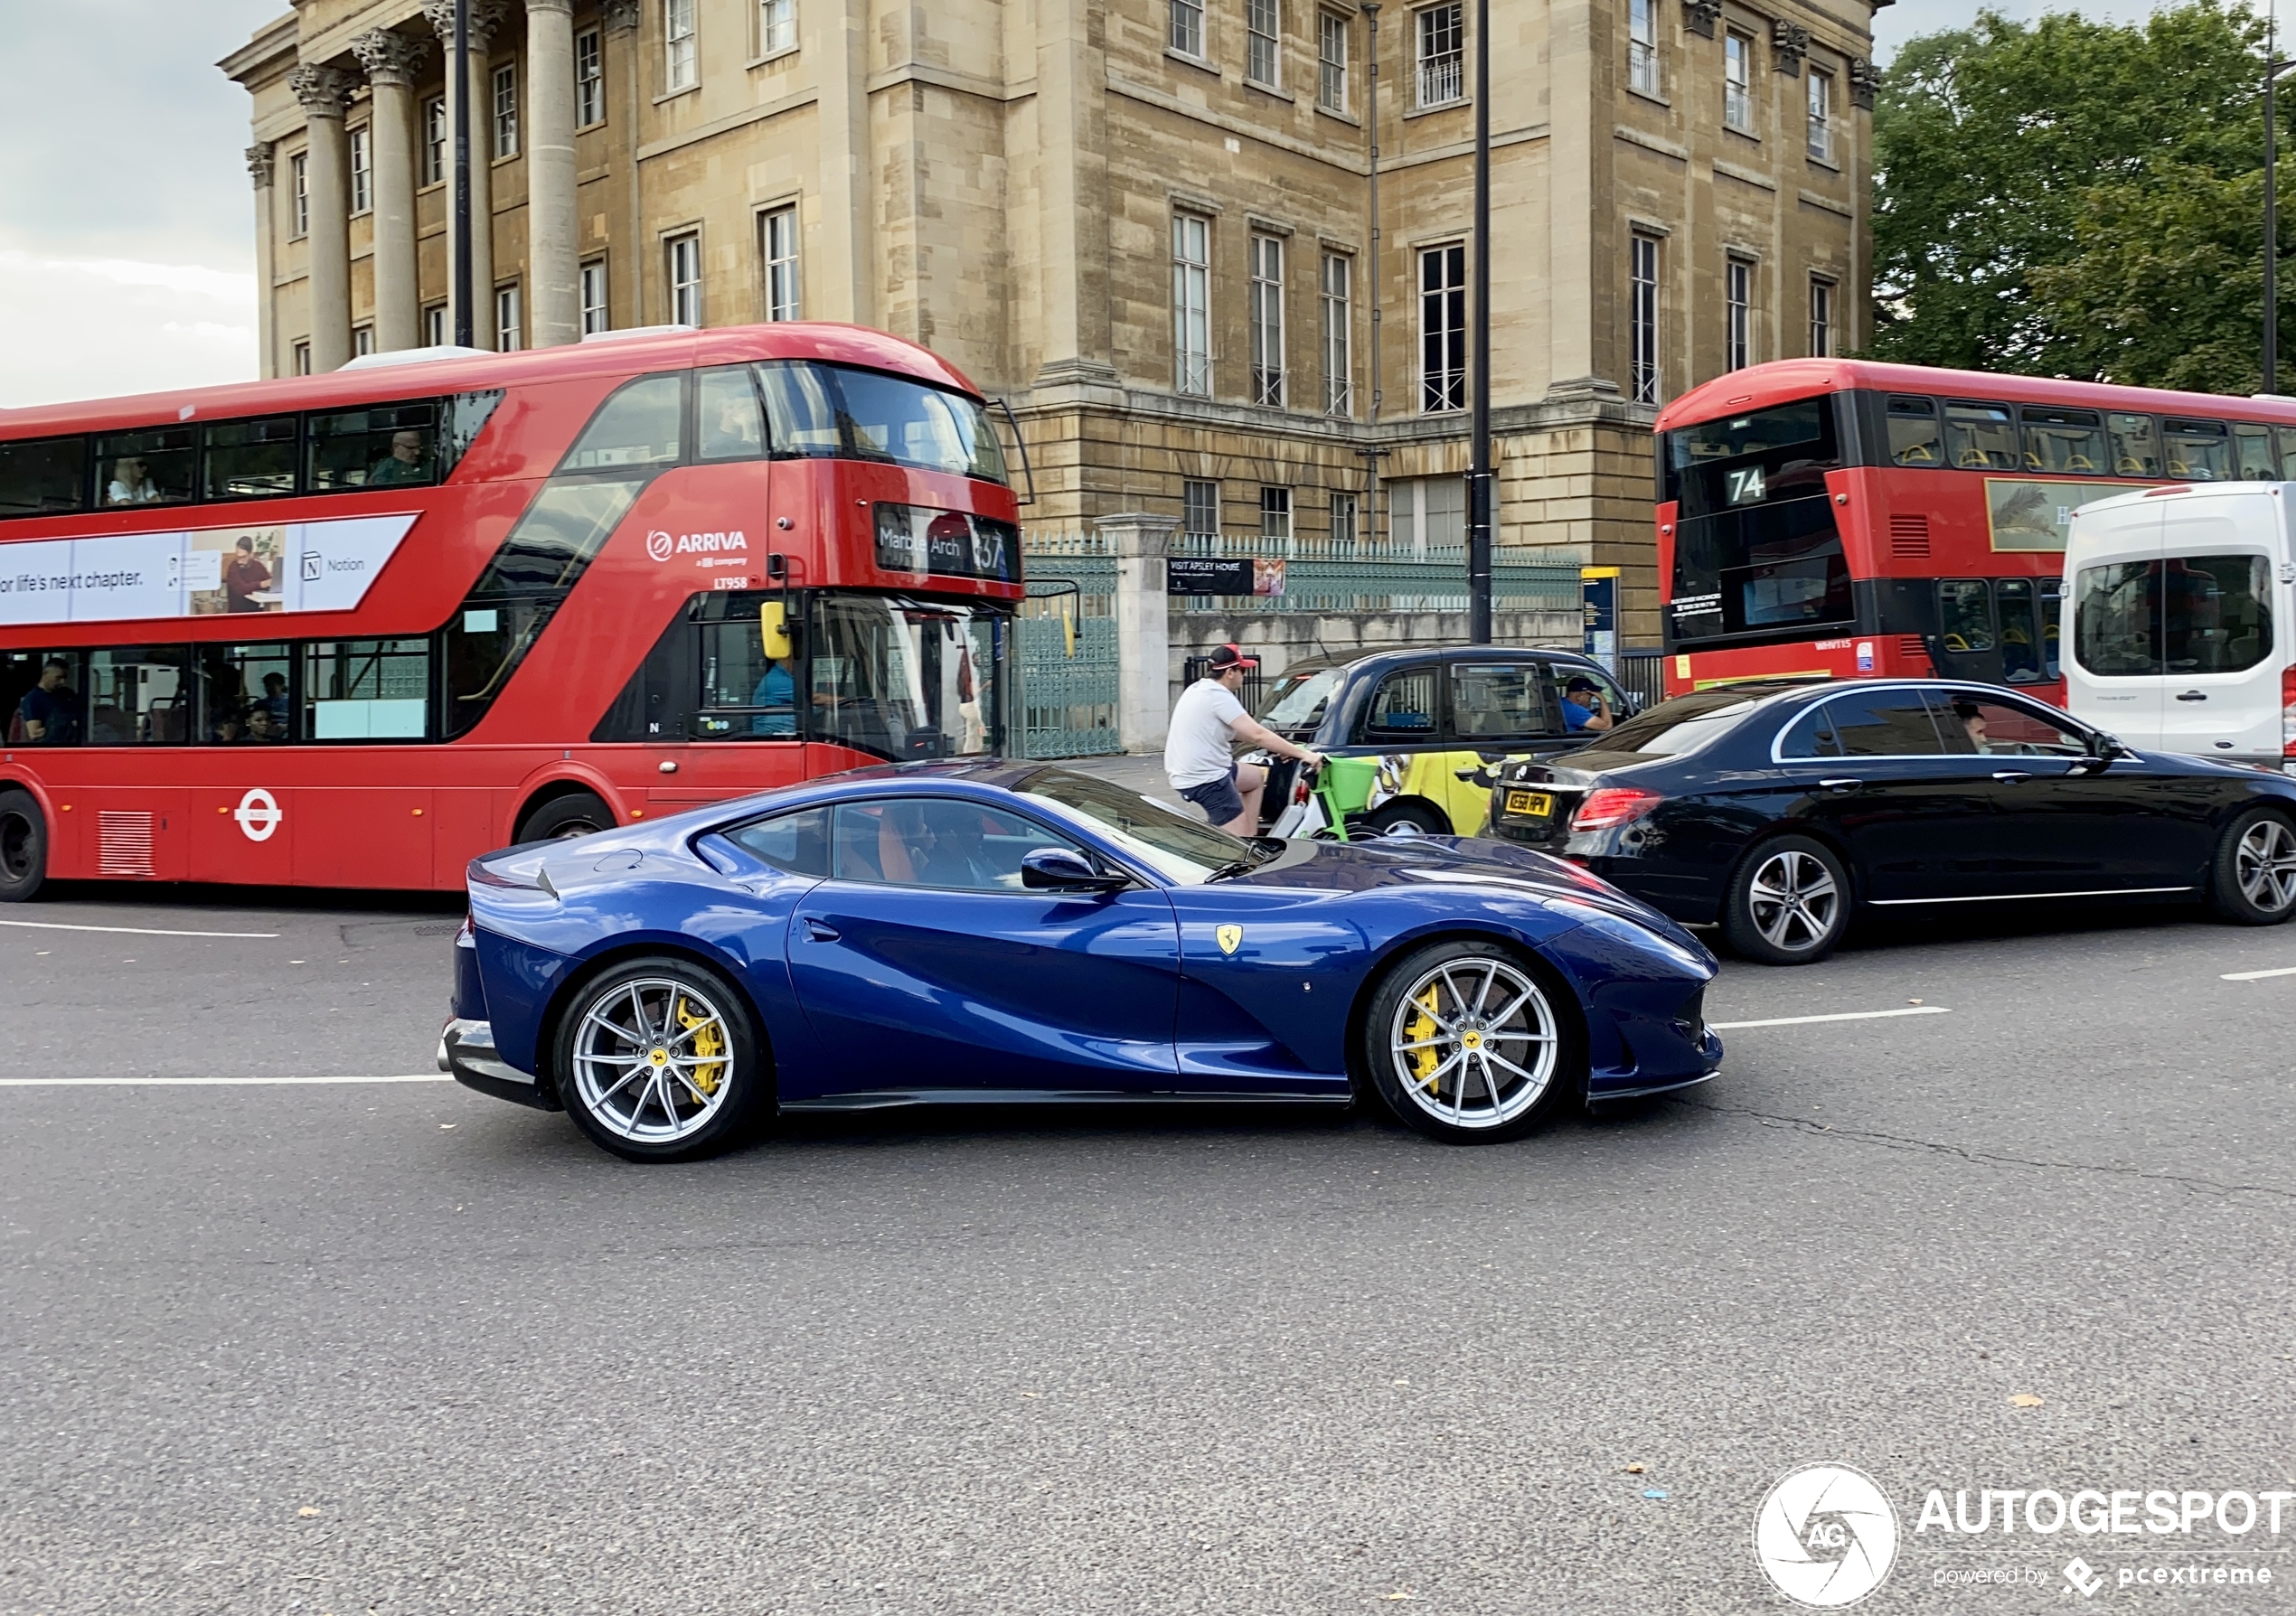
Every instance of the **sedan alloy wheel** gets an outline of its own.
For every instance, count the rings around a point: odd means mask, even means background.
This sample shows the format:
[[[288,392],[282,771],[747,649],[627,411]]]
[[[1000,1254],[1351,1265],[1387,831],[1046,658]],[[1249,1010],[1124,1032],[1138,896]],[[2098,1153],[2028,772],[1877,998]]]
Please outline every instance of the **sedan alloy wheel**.
[[[1732,946],[1750,960],[1774,964],[1805,963],[1826,956],[1839,941],[1847,920],[1849,883],[1845,872],[1830,850],[1807,837],[1789,836],[1761,845],[1741,867],[1728,898],[1724,925]]]

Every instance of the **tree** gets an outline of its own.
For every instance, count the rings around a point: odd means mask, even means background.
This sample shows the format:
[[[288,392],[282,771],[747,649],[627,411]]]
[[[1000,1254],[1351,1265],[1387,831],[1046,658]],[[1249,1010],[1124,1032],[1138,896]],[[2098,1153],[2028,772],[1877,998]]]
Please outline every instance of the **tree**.
[[[2056,14],[2025,25],[1988,11],[1971,28],[1909,41],[1884,78],[1876,104],[1876,356],[1915,362],[2231,391],[2253,391],[2258,378],[2263,23],[2239,0],[2190,0],[2131,26]]]

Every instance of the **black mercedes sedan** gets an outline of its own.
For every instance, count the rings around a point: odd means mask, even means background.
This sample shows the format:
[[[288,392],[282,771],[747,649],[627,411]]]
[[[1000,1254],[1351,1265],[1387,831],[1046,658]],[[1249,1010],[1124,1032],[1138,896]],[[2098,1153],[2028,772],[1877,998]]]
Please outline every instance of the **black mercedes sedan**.
[[[1560,758],[1508,765],[1492,792],[1490,833],[1562,854],[1683,923],[1720,925],[1731,946],[1746,958],[1776,964],[1813,963],[1835,948],[1854,914],[2035,900],[2201,901],[2229,923],[2272,925],[2296,915],[2296,779],[2202,758],[2135,751],[2054,708],[1995,686],[1935,680],[1743,682],[1675,698],[1621,724],[1591,747]]]

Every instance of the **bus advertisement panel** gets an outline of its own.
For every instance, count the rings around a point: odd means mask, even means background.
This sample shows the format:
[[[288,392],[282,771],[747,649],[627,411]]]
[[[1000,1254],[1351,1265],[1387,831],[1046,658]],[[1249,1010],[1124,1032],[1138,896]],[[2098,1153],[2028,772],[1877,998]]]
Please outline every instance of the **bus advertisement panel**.
[[[512,841],[606,828],[860,765],[1000,751],[1008,728],[1021,574],[1017,502],[982,397],[961,374],[913,343],[855,327],[786,324],[615,338],[507,355],[383,356],[329,375],[0,414],[0,899],[27,897],[47,876],[456,889],[469,858]]]
[[[1657,421],[1659,562],[1668,693],[1756,675],[1939,675],[2025,686],[2054,702],[2065,694],[2059,646],[2063,555],[2073,511],[2131,485],[2278,479],[2296,464],[2296,404],[1837,360],[1793,360],[1730,372],[1674,400]]]

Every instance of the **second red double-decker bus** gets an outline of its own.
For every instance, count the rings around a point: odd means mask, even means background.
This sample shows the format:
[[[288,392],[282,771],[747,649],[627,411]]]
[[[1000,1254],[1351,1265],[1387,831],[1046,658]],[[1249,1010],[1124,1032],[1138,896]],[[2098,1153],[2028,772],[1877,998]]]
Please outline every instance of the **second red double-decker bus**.
[[[1774,362],[1728,373],[1673,400],[1657,421],[1659,558],[1669,693],[1737,679],[1789,673],[1936,674],[2029,686],[2051,700],[2063,696],[2058,646],[2062,559],[2072,510],[2121,488],[2149,484],[2277,479],[2296,468],[2296,403],[1815,358]]]
[[[582,832],[868,763],[999,751],[1009,722],[1013,604],[1022,593],[1016,501],[982,397],[961,374],[915,344],[861,328],[794,324],[595,339],[574,348],[360,364],[329,375],[0,414],[0,899],[28,897],[46,876],[456,888],[470,857],[511,841]]]

